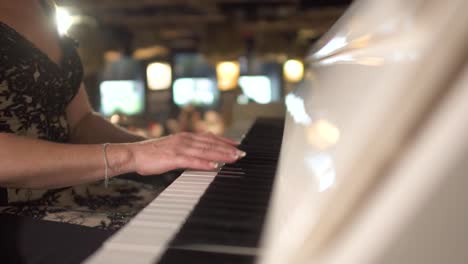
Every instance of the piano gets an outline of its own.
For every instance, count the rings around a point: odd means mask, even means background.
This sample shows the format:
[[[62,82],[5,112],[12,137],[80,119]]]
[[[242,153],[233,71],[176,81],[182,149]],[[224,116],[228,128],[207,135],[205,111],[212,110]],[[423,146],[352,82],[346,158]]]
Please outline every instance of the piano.
[[[312,48],[308,56],[305,79],[285,99],[286,108],[285,119],[259,119],[246,134],[241,146],[249,154],[235,164],[227,164],[218,171],[186,171],[159,196],[89,258],[85,263],[257,263],[261,264],[300,263],[342,264],[347,263],[465,263],[468,258],[468,196],[467,192],[468,122],[468,2],[461,0],[392,0],[386,1],[356,0],[340,20]]]

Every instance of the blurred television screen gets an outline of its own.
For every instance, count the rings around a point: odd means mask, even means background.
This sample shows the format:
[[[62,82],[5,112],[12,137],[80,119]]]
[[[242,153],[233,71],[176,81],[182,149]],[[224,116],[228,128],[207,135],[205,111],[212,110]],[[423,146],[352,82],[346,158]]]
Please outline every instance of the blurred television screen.
[[[141,114],[144,110],[144,87],[141,81],[129,80],[108,80],[100,82],[100,91],[101,103],[100,112],[104,115],[109,116],[115,114],[134,115]]]
[[[197,106],[210,106],[214,104],[219,96],[219,92],[216,86],[216,83],[213,79],[200,77],[201,78],[179,78],[174,81],[173,88],[173,95],[174,103],[179,106],[184,106],[190,104]]]

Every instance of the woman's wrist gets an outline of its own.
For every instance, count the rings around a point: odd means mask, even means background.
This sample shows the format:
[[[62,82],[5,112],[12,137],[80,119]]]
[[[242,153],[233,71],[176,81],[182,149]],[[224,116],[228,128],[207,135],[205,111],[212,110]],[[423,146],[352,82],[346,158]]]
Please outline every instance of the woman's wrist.
[[[135,168],[134,156],[132,151],[128,144],[109,144],[106,149],[105,155],[107,155],[108,163],[109,177],[111,177],[127,173],[134,172]]]

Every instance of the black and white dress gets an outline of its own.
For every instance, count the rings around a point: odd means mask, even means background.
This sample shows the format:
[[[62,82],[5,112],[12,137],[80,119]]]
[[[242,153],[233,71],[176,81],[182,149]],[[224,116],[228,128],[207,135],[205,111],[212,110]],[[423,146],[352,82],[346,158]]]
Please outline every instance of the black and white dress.
[[[70,133],[65,111],[67,106],[78,92],[83,76],[83,71],[80,59],[76,51],[76,43],[68,37],[61,37],[62,57],[60,64],[56,64],[50,58],[27,39],[5,23],[0,22],[0,132],[12,133],[22,136],[56,142],[67,143],[70,139]],[[157,196],[162,187],[139,183],[135,181],[120,179],[114,179],[108,188],[104,188],[102,182],[52,190],[22,189],[12,189],[0,188],[0,212],[37,218],[47,220],[58,221],[108,229],[115,229],[126,223],[135,214]],[[23,160],[25,166],[37,166],[27,160]]]

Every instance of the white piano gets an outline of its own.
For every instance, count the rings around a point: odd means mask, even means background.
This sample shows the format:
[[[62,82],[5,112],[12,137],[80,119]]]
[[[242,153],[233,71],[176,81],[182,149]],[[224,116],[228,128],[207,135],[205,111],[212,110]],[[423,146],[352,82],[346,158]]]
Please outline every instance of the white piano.
[[[346,13],[310,52],[305,80],[286,99],[287,112],[283,130],[279,120],[263,120],[249,132],[244,146],[250,151],[243,164],[228,165],[219,172],[205,172],[187,171],[126,226],[111,238],[86,263],[258,263],[262,264],[305,263],[341,264],[346,263],[466,263],[468,257],[468,102],[468,0],[390,0],[386,1],[364,0],[354,2]],[[261,189],[253,195],[249,186],[230,199],[210,192],[210,187],[228,191],[238,185],[234,180],[251,183]],[[225,222],[216,221],[218,214],[233,217]],[[236,215],[236,204],[246,204],[245,208]],[[275,162],[276,172],[264,162]],[[255,217],[242,218],[249,212],[254,212]],[[214,215],[213,224],[205,215]],[[282,140],[281,152],[277,142]],[[259,209],[265,203],[266,209]]]

